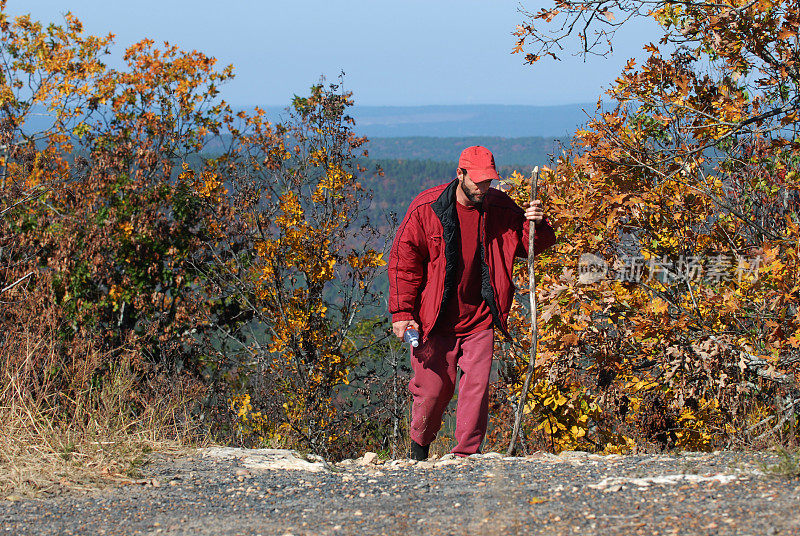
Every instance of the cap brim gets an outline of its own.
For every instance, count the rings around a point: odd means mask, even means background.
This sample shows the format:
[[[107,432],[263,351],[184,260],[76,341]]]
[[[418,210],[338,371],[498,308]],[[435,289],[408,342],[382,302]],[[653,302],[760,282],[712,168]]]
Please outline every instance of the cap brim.
[[[499,180],[500,178],[498,172],[493,168],[485,168],[481,169],[467,169],[469,178],[475,183],[478,183],[493,180]]]

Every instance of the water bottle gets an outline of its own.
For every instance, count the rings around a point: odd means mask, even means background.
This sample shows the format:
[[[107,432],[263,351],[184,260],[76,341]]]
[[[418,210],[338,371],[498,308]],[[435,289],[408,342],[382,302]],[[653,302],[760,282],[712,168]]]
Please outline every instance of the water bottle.
[[[414,348],[418,347],[419,343],[419,332],[415,329],[410,327],[406,329],[403,338],[405,342],[409,344]]]

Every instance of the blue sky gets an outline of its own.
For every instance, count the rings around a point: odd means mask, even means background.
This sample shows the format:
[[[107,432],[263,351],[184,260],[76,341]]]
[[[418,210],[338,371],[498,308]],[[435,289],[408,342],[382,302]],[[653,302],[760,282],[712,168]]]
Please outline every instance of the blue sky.
[[[287,105],[293,94],[302,94],[323,75],[334,81],[343,70],[346,89],[353,91],[357,105],[483,104],[547,105],[594,102],[630,57],[644,57],[640,46],[654,39],[650,25],[639,24],[619,36],[612,59],[593,58],[585,62],[567,55],[565,61],[540,63],[533,67],[524,65],[522,56],[509,54],[515,43],[512,33],[516,24],[523,20],[517,1],[495,0],[228,0],[223,2],[172,0],[8,0],[7,12],[12,15],[27,13],[44,22],[62,22],[65,11],[72,11],[84,24],[86,32],[97,34],[115,33],[119,57],[124,47],[146,37],[201,51],[217,58],[221,64],[233,64],[238,76],[223,89],[223,97],[235,105]],[[550,3],[538,1],[522,3],[527,10],[536,10]]]

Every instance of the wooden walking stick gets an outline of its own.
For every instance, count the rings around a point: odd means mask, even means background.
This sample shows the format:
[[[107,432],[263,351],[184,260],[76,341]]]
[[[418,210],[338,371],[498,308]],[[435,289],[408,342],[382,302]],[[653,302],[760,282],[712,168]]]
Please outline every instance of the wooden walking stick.
[[[529,228],[528,268],[529,274],[529,291],[531,311],[531,346],[527,371],[517,409],[514,427],[509,447],[507,451],[507,456],[514,455],[516,441],[519,434],[522,417],[531,380],[535,367],[538,340],[537,317],[536,289],[534,267],[534,249],[535,233],[534,228]],[[539,174],[539,169],[537,165],[532,173],[530,197],[531,203],[536,200]]]

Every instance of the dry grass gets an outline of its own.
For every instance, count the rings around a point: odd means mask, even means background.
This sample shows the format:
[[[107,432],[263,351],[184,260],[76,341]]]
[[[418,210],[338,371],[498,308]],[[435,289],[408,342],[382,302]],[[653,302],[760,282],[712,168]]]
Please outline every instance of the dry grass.
[[[5,347],[0,364],[0,499],[53,493],[72,488],[95,488],[117,481],[129,481],[137,477],[139,469],[151,452],[180,451],[197,442],[191,418],[185,413],[189,396],[179,382],[160,382],[161,390],[147,400],[136,394],[144,391],[132,371],[130,356],[120,351],[113,361],[106,356],[89,355],[72,363],[65,363],[49,340],[24,337],[13,348]],[[55,382],[57,367],[68,367],[72,385]],[[115,363],[99,374],[98,363]]]
[[[800,478],[800,451],[787,449],[779,447],[775,450],[778,456],[778,460],[775,464],[762,465],[761,470],[766,474],[777,477],[793,478]]]

